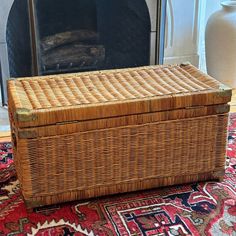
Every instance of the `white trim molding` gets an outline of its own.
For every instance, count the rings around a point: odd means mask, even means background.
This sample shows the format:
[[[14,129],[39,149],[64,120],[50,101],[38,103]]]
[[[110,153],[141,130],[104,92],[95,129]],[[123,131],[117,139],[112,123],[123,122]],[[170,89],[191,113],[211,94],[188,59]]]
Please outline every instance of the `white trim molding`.
[[[6,36],[7,23],[9,14],[14,1],[15,0],[1,0],[0,15],[1,18],[0,23],[0,60],[1,68],[2,84],[3,88],[6,88],[6,82],[8,78],[9,80],[10,75],[9,68],[8,53],[7,49]],[[6,97],[6,94],[3,94],[4,97]],[[6,93],[5,89],[3,92]]]
[[[180,63],[184,61],[188,61],[197,67],[199,64],[198,46],[199,12],[199,0],[168,0],[167,3],[166,26],[165,51],[164,64],[171,64]]]

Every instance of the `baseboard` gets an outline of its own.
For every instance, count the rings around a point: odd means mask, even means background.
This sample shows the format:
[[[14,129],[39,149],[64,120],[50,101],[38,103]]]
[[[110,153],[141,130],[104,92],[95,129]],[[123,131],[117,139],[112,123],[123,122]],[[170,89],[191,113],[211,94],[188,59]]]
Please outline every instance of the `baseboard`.
[[[189,62],[195,66],[198,67],[199,65],[199,55],[197,54],[193,54],[195,55],[178,56],[168,57],[164,57],[164,64],[181,64],[183,62]]]

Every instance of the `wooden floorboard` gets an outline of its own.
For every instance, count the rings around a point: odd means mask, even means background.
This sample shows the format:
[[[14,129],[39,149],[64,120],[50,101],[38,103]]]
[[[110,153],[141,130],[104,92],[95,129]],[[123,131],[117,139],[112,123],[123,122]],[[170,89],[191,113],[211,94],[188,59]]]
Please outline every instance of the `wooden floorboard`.
[[[0,137],[6,137],[10,136],[10,131],[0,131]]]
[[[231,108],[230,106],[230,112],[234,113],[235,111],[236,113],[236,90],[235,88],[232,92],[232,98],[230,104]]]
[[[0,142],[7,142],[11,141],[11,140],[10,136],[5,137],[1,137],[0,135]]]

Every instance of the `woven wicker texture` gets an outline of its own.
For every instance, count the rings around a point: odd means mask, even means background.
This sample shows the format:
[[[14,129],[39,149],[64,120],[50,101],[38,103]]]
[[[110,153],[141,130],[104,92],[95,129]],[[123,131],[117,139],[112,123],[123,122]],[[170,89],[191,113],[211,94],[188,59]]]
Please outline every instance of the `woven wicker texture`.
[[[36,139],[20,139],[18,144],[16,165],[18,177],[22,187],[22,192],[26,201],[31,201],[35,204],[35,199],[41,199],[37,204],[48,204],[55,203],[55,193],[59,202],[73,200],[85,197],[91,197],[114,193],[123,192],[122,183],[129,190],[126,185],[133,185],[132,190],[138,190],[140,185],[144,188],[156,187],[165,184],[175,184],[177,175],[181,179],[186,181],[192,175],[196,175],[191,181],[198,181],[202,174],[210,173],[209,178],[216,178],[214,172],[224,170],[225,143],[227,130],[228,115],[214,115],[204,117],[183,119],[174,121],[169,121],[105,129],[74,133],[75,134],[47,137]]]
[[[203,180],[220,178],[224,171],[227,125],[229,107],[227,103],[231,98],[231,90],[190,65],[174,66],[155,66],[126,69],[19,79],[10,81],[8,85],[9,99],[9,109],[14,147],[15,164],[24,199],[28,207],[33,207],[91,197],[163,186]]]
[[[19,126],[23,127],[50,124],[67,121],[92,119],[122,115],[133,114],[154,111],[165,110],[189,106],[215,104],[228,102],[230,96],[215,98],[216,93],[222,92],[221,84],[215,80],[201,72],[191,65],[181,66],[157,66],[95,72],[74,74],[61,75],[13,80],[9,81],[9,94],[15,93],[12,100],[17,120]],[[192,97],[193,93],[197,96]],[[171,99],[175,96],[175,100]]]
[[[203,106],[185,109],[180,109],[165,111],[133,115],[129,115],[125,116],[91,120],[77,122],[67,123],[61,123],[54,125],[50,125],[37,127],[19,128],[16,129],[18,138],[35,138],[69,134],[87,131],[111,128],[123,126],[130,126],[140,124],[146,124],[156,122],[160,122],[168,120],[172,120],[205,116],[226,113],[228,113],[230,107],[227,103],[222,105]]]
[[[25,93],[26,100],[21,100],[22,104],[22,107],[32,109],[42,109],[69,106],[86,104],[90,105],[115,101],[122,101],[127,100],[149,98],[155,96],[159,96],[187,92],[193,92],[206,90],[210,90],[213,88],[218,88],[218,85],[215,81],[209,85],[198,80],[184,71],[181,67],[160,68],[142,68],[134,70],[123,70],[116,73],[94,73],[76,76],[72,74],[67,76],[48,77],[40,79],[31,79],[29,80],[23,79],[15,81],[17,89]]]

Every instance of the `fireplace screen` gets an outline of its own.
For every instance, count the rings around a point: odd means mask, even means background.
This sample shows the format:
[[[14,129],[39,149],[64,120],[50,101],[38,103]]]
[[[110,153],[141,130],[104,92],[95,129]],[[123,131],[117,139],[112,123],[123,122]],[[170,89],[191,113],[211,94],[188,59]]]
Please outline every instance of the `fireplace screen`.
[[[19,77],[40,75],[108,69],[140,66],[152,64],[161,64],[163,59],[165,14],[166,0],[58,0],[12,0],[13,3],[8,17],[6,34],[7,50],[8,55],[4,62],[0,62],[2,66],[2,70],[0,78],[3,104],[7,104],[7,95],[6,91],[7,80],[11,77]]]
[[[31,18],[33,35],[32,39],[35,44],[34,56],[35,60],[34,64],[36,73],[41,74],[46,74],[76,71],[85,71],[101,69],[105,69],[140,66],[149,64],[150,56],[150,36],[151,26],[148,8],[145,0],[66,0],[35,0],[31,2]]]

